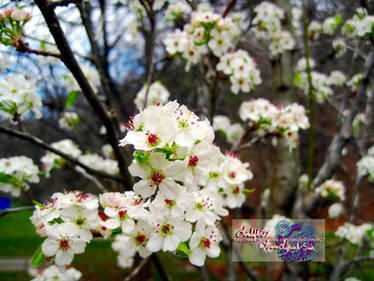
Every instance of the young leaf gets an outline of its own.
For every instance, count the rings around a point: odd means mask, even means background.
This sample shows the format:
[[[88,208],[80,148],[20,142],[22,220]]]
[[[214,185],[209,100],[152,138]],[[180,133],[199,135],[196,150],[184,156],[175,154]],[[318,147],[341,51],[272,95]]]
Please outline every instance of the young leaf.
[[[45,206],[39,202],[35,200],[32,200],[33,203],[38,206],[42,208],[45,208]]]
[[[181,242],[178,246],[176,250],[176,252],[180,255],[184,257],[188,257],[191,252],[191,251],[188,246],[186,242]]]
[[[254,188],[250,189],[243,189],[243,193],[246,194],[250,194],[256,191],[256,189]]]
[[[42,249],[42,245],[40,245],[36,251],[33,256],[30,264],[35,267],[37,267],[44,263],[45,262],[47,257],[43,254]]]
[[[72,106],[76,100],[78,96],[79,92],[77,91],[71,91],[68,95],[67,100],[66,98],[66,102],[65,104],[66,108],[68,108]]]

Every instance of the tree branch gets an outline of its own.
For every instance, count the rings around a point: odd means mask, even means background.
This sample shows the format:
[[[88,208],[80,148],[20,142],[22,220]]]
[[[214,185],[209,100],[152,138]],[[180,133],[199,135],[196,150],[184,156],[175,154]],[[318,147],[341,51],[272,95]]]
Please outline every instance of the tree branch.
[[[24,206],[26,207],[10,208],[11,209],[0,210],[0,217],[5,216],[6,214],[18,212],[27,210],[31,210],[34,209],[34,206]]]
[[[364,102],[366,98],[366,92],[373,72],[374,62],[374,51],[372,51],[366,60],[365,64],[366,68],[364,77],[362,81],[358,92],[355,99],[354,103],[350,112],[346,117],[340,130],[334,137],[329,147],[327,155],[325,160],[323,164],[313,182],[312,187],[315,188],[321,184],[325,180],[331,177],[333,172],[337,166],[341,158],[341,153],[344,146],[348,140],[351,134],[352,122],[358,111],[360,107]]]
[[[47,51],[43,50],[38,50],[30,48],[27,43],[22,40],[23,39],[18,39],[18,40],[15,47],[18,52],[25,53],[30,53],[39,55],[44,56],[50,56],[55,57],[61,59],[61,54]]]
[[[93,169],[82,163],[76,159],[67,154],[64,153],[54,148],[47,143],[33,135],[8,128],[4,126],[0,126],[0,133],[2,133],[22,139],[34,144],[45,149],[54,153],[60,156],[74,164],[81,167],[91,174],[110,179],[115,180],[119,182],[123,182],[123,179],[117,176],[110,175]]]
[[[112,116],[107,112],[104,106],[91,87],[74,56],[56,15],[52,6],[50,6],[48,0],[34,0],[40,10],[56,43],[57,46],[61,53],[61,58],[67,68],[70,70],[80,87],[87,100],[95,112],[99,116],[107,131],[108,141],[112,147],[117,160],[122,177],[132,183],[133,179],[130,174],[127,168],[131,161],[125,157],[118,145],[118,133],[116,129],[118,126],[114,121]]]
[[[58,1],[54,1],[50,3],[49,2],[49,7],[53,8],[53,9],[60,6],[67,6],[71,4],[75,4],[80,3],[84,0],[60,0]]]
[[[232,9],[236,2],[236,0],[230,0],[230,1],[226,7],[222,15],[222,18],[225,18],[230,11]]]
[[[136,276],[142,268],[146,265],[150,258],[151,257],[148,257],[141,260],[141,261],[135,269],[131,272],[129,274],[124,280],[125,281],[130,281],[136,277]]]

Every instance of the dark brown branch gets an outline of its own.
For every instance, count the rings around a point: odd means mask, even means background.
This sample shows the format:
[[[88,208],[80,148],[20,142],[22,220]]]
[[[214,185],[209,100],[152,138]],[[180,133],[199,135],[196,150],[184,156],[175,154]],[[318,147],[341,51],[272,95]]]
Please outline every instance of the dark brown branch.
[[[71,4],[75,4],[80,3],[84,0],[59,0],[61,1],[56,1],[49,3],[49,7],[53,8],[53,9],[59,6],[67,6]]]
[[[227,15],[233,7],[235,5],[236,1],[237,0],[230,0],[230,1],[226,7],[222,15],[222,18],[226,17]]]
[[[55,57],[61,59],[61,55],[60,53],[56,53],[43,50],[38,50],[30,48],[26,42],[25,42],[21,39],[20,39],[15,43],[15,47],[18,52],[24,53],[28,53],[35,54],[43,56],[50,56]]]
[[[108,141],[112,147],[118,162],[120,172],[123,178],[131,183],[133,180],[127,168],[131,161],[125,157],[118,145],[119,138],[117,129],[119,125],[114,122],[113,117],[106,110],[103,104],[99,99],[91,87],[74,56],[69,44],[61,27],[58,19],[54,11],[53,6],[50,6],[48,0],[35,0],[35,2],[42,14],[55,41],[57,46],[61,53],[61,58],[65,65],[71,72],[82,90],[83,93],[89,103],[95,112],[99,117],[103,123],[107,131]]]
[[[131,272],[130,273],[124,280],[125,281],[130,281],[134,279],[138,274],[142,268],[146,265],[150,258],[151,257],[149,257],[142,259],[142,260],[135,269]]]
[[[166,281],[170,281],[170,279],[167,274],[161,262],[156,253],[154,253],[151,255],[151,259],[155,266],[162,280]]]
[[[81,167],[86,170],[89,174],[96,175],[101,177],[123,182],[123,179],[119,177],[111,175],[95,170],[82,163],[76,159],[67,154],[64,153],[54,148],[47,143],[33,135],[2,126],[0,126],[0,133],[2,133],[19,138],[34,144],[54,153],[60,156],[74,164]]]

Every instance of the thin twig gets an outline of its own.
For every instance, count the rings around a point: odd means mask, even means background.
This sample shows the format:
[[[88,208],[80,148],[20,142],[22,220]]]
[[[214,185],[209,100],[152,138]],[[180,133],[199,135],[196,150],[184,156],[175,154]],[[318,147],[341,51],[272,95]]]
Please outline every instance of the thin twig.
[[[148,257],[141,260],[141,261],[136,268],[135,267],[130,274],[123,280],[126,281],[130,281],[136,277],[142,268],[146,265],[150,258],[151,257]]]
[[[107,188],[106,190],[102,183],[93,176],[85,172],[84,170],[73,167],[74,170],[93,182],[98,188],[102,193],[108,192]]]
[[[54,1],[48,4],[51,8],[55,8],[59,6],[67,6],[71,4],[75,4],[80,3],[84,0],[60,0],[58,1]]]
[[[81,167],[85,169],[88,173],[97,175],[106,178],[118,181],[119,182],[123,182],[123,179],[117,176],[110,175],[93,169],[82,163],[76,159],[67,154],[64,153],[54,148],[47,143],[42,140],[31,134],[18,131],[4,126],[0,126],[0,133],[2,133],[22,139],[39,146],[60,156],[74,164]]]
[[[222,15],[222,18],[225,18],[230,11],[232,9],[236,2],[236,0],[231,0],[226,7]]]
[[[6,214],[19,212],[21,211],[30,210],[34,209],[34,206],[27,206],[23,207],[13,208],[2,210],[0,210],[0,217],[5,216]]]
[[[150,6],[150,8],[149,12],[147,9],[148,16],[150,23],[150,29],[151,27],[150,34],[150,64],[148,69],[147,78],[147,85],[143,107],[146,108],[147,106],[148,99],[150,86],[151,86],[153,75],[155,64],[154,57],[155,53],[154,48],[155,50],[155,15],[153,10]]]
[[[154,253],[151,255],[151,259],[155,266],[162,280],[166,281],[170,281],[170,280],[161,262],[156,253]]]
[[[61,54],[44,50],[38,50],[30,48],[27,43],[22,40],[23,39],[18,39],[15,46],[16,50],[21,53],[28,53],[35,54],[43,56],[48,56],[55,57],[61,59]]]

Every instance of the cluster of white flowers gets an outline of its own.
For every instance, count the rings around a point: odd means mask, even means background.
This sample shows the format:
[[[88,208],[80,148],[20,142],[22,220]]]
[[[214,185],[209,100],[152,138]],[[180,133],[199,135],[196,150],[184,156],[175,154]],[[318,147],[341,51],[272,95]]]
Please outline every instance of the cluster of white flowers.
[[[335,52],[337,57],[340,57],[344,55],[347,49],[346,43],[345,43],[344,39],[340,38],[334,40],[333,39],[332,46]]]
[[[322,198],[327,198],[325,199],[333,200],[337,199],[341,201],[345,201],[345,189],[344,185],[341,181],[337,181],[333,179],[329,179],[331,180],[326,180],[323,184],[316,188],[315,191],[316,193],[321,195]]]
[[[41,163],[42,161],[43,168],[46,172],[46,176],[49,177],[50,174],[53,170],[58,169],[64,168],[68,163],[65,159],[58,155],[47,150],[46,155],[44,155],[41,159]],[[52,147],[64,153],[73,157],[74,158],[78,158],[82,153],[81,151],[76,144],[72,141],[68,139],[65,139],[51,144],[51,148]]]
[[[330,218],[336,218],[340,216],[344,213],[344,208],[342,204],[337,202],[331,205],[328,210],[328,214]]]
[[[36,228],[37,233],[43,237],[47,237],[42,244],[41,250],[43,254],[51,259],[54,258],[55,263],[60,266],[69,265],[72,261],[75,254],[79,254],[84,252],[86,245],[93,239],[92,230],[101,233],[107,231],[105,227],[101,225],[102,222],[98,213],[98,209],[99,205],[98,200],[94,195],[86,194],[76,191],[65,193],[53,193],[51,200],[36,206],[33,215],[29,218]],[[102,236],[107,237],[111,234]]]
[[[272,56],[276,56],[283,53],[284,51],[293,49],[295,45],[295,41],[290,32],[282,30],[281,21],[284,17],[284,11],[280,8],[274,4],[269,2],[264,1],[255,8],[256,16],[253,20],[253,24],[257,25],[254,31],[257,37],[268,40],[270,41],[269,48]]]
[[[156,81],[149,86],[148,93],[147,105],[151,105],[164,104],[168,101],[170,94],[166,88],[164,87],[160,81]],[[140,91],[137,94],[134,102],[138,110],[142,110],[144,107],[144,102],[148,86],[144,85]]]
[[[350,37],[356,38],[360,38],[373,33],[373,29],[372,28],[374,21],[374,16],[368,15],[368,13],[366,9],[362,8],[358,8],[353,18],[346,21],[343,27],[343,32]]]
[[[41,111],[42,103],[41,98],[36,91],[36,86],[34,82],[25,78],[25,76],[21,74],[11,74],[1,79],[0,84],[0,115],[7,119],[12,119],[16,117],[22,118],[31,111],[32,111],[38,120],[41,116]]]
[[[80,162],[97,171],[101,171],[111,175],[118,175],[119,173],[118,161],[111,159],[106,159],[96,154],[84,154],[86,155],[81,155],[77,158]]]
[[[237,123],[233,124],[232,125],[229,118],[225,116],[221,115],[218,115],[213,118],[213,126],[214,130],[222,134],[226,139],[228,143],[233,144],[234,144],[239,141],[242,137],[244,133],[244,130],[241,124]]]
[[[309,126],[309,122],[305,112],[305,108],[302,106],[296,103],[291,104],[284,107],[280,106],[277,107],[267,100],[262,98],[258,98],[242,103],[239,110],[240,118],[244,121],[249,121],[250,128],[257,134],[261,136],[268,134],[281,137],[285,139],[290,149],[296,147],[298,140],[298,129],[307,129]]]
[[[323,73],[315,71],[311,71],[312,84],[314,89],[314,93],[316,97],[317,102],[320,103],[324,102],[327,98],[333,94],[333,86],[339,87],[343,86],[343,85],[346,80],[346,76],[342,72],[338,71],[332,71],[329,76]],[[296,69],[297,73],[295,75],[294,82],[297,87],[303,90],[305,94],[309,94],[309,88],[308,75],[306,69],[306,60],[307,59],[303,58],[298,61]],[[315,65],[314,59],[310,59],[310,64],[311,70]]]
[[[64,112],[62,117],[58,120],[59,127],[62,129],[71,130],[73,130],[78,123],[79,123],[80,119],[78,114],[74,112]]]
[[[101,83],[100,77],[96,69],[95,69],[89,65],[85,64],[83,64],[84,65],[81,65],[82,72],[83,72],[85,77],[89,83],[92,89],[97,92],[99,87]],[[81,89],[79,85],[70,71],[68,74],[63,77],[64,81],[64,84],[66,88],[69,93],[75,91],[81,91]]]
[[[73,268],[66,269],[66,268],[60,266],[52,265],[42,271],[35,274],[34,277],[31,281],[50,281],[54,280],[69,281],[77,281],[81,278],[82,274],[82,273],[77,270]]]
[[[174,101],[162,106],[150,106],[135,116],[129,124],[130,129],[119,145],[123,146],[129,144],[133,145],[135,149],[133,162],[129,168],[130,174],[141,179],[133,187],[133,191],[148,202],[141,206],[138,197],[125,210],[121,210],[106,212],[109,217],[117,216],[124,217],[112,226],[106,224],[107,227],[119,227],[119,221],[122,227],[122,235],[117,238],[113,247],[120,252],[120,262],[122,266],[131,264],[133,255],[137,251],[143,257],[160,250],[167,251],[175,251],[183,241],[186,247],[185,254],[188,254],[190,262],[199,266],[203,265],[206,257],[218,257],[220,250],[218,244],[222,238],[216,226],[217,219],[228,214],[224,207],[236,208],[241,206],[245,200],[244,191],[244,182],[252,178],[252,174],[248,168],[249,163],[243,163],[232,153],[223,155],[218,148],[212,142],[214,138],[214,132],[208,120],[202,120],[184,106]],[[191,228],[193,223],[197,223],[195,229]],[[115,203],[107,205],[115,207]],[[131,209],[138,208],[136,212]]]
[[[355,75],[346,83],[349,88],[350,88],[352,92],[356,92],[359,88],[364,76],[363,75],[362,73],[359,73]]]
[[[51,144],[52,147],[78,160],[82,163],[91,168],[97,171],[101,171],[111,175],[119,175],[119,170],[118,163],[116,160],[110,159],[112,157],[104,158],[96,154],[82,154],[82,152],[74,142],[68,139],[66,139]],[[69,165],[69,161],[54,153],[47,151],[45,155],[41,159],[43,167],[46,172],[47,178],[53,170],[58,169],[62,169]],[[78,171],[83,168],[77,167]],[[108,148],[105,150],[108,151]],[[107,153],[110,154],[110,152]]]
[[[314,40],[318,40],[322,31],[322,27],[321,23],[315,20],[312,20],[308,27],[308,35],[310,39]]]
[[[22,37],[22,32],[24,24],[31,19],[31,14],[27,10],[20,6],[13,9],[0,10],[0,32],[1,36],[0,39],[0,43],[7,45],[14,45],[18,39]]]
[[[201,57],[208,52],[209,48],[215,56],[220,57],[226,53],[229,49],[234,47],[234,42],[238,37],[240,33],[240,21],[234,19],[229,16],[223,18],[218,14],[208,11],[198,10],[193,12],[192,11],[190,23],[185,25],[183,31],[178,29],[167,35],[163,41],[166,47],[167,52],[171,55],[180,55],[187,61],[186,70],[188,71],[192,65],[194,65],[201,61]]]
[[[184,15],[189,15],[191,12],[191,7],[188,5],[183,1],[177,1],[179,2],[171,3],[169,4],[167,9],[165,13],[165,20],[167,21],[171,20],[175,20],[183,18]]]
[[[261,83],[260,73],[257,68],[257,64],[253,58],[249,56],[248,52],[243,50],[237,50],[239,51],[227,53],[220,57],[220,61],[217,65],[217,70],[222,72],[230,77],[231,87],[231,91],[236,95],[240,90],[247,93],[254,88],[254,86]]]
[[[21,194],[21,189],[29,189],[29,183],[39,183],[39,175],[38,177],[39,170],[38,166],[35,165],[31,159],[25,156],[14,156],[16,157],[4,158],[0,158],[0,191],[4,192],[11,193],[12,196],[17,197]]]
[[[324,20],[322,26],[322,32],[325,34],[329,35],[333,35],[336,29],[342,22],[342,16],[338,14],[333,17],[329,17]]]
[[[335,233],[335,234],[343,239],[345,238],[353,244],[361,244],[365,236],[366,232],[367,231],[373,229],[373,225],[371,224],[366,223],[358,226],[350,224],[351,223],[345,223],[344,226],[340,226],[336,232]]]
[[[167,1],[168,0],[160,0],[148,1],[144,1],[142,4],[140,0],[130,0],[124,1],[126,0],[119,0],[122,2],[126,5],[127,4],[129,5],[129,9],[138,16],[142,19],[146,16],[146,11],[143,5],[143,4],[148,6],[147,7],[148,9],[152,8],[155,11],[160,10]]]
[[[368,151],[367,155],[363,157],[358,161],[356,165],[357,165],[358,176],[362,177],[368,175],[369,181],[374,182],[374,146],[368,150]]]

